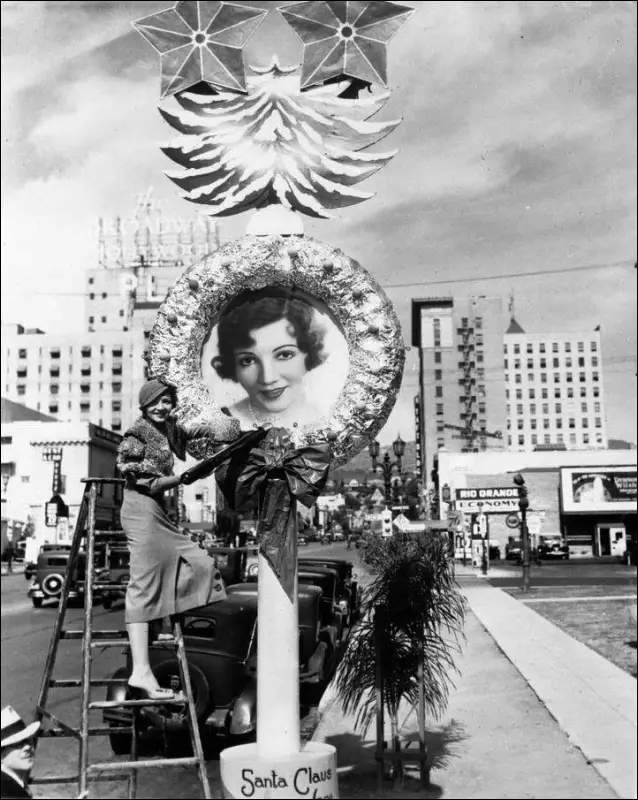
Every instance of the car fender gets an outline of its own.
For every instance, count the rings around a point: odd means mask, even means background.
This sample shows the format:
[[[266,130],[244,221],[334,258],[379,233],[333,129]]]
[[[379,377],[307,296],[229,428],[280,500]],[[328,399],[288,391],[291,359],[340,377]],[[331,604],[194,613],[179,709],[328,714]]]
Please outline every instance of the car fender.
[[[257,683],[255,678],[251,676],[240,694],[235,700],[229,713],[229,734],[232,736],[242,736],[253,732],[256,728],[257,706]]]

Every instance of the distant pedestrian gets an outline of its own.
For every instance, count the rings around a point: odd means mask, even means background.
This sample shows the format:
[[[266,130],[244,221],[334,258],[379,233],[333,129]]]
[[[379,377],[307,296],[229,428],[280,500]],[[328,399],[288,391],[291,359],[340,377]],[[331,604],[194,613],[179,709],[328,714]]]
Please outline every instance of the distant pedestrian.
[[[12,574],[12,569],[13,561],[15,557],[15,550],[12,542],[10,540],[6,546],[3,554],[3,558],[7,564],[7,571]]]
[[[10,705],[1,710],[1,741],[0,746],[1,768],[1,774],[0,797],[10,799],[31,798],[33,794],[29,791],[28,783],[34,760],[33,738],[40,727],[40,722],[34,722],[27,726],[20,716]]]

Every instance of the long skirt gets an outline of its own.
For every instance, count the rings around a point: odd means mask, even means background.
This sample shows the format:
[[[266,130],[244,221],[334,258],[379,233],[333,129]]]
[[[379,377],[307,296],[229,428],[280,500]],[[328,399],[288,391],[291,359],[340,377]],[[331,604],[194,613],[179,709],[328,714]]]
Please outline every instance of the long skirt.
[[[226,595],[221,575],[214,561],[179,528],[171,522],[163,506],[152,497],[126,489],[121,509],[122,527],[127,537],[130,553],[130,580],[127,587],[124,618],[127,623],[148,622],[204,606],[223,599]]]

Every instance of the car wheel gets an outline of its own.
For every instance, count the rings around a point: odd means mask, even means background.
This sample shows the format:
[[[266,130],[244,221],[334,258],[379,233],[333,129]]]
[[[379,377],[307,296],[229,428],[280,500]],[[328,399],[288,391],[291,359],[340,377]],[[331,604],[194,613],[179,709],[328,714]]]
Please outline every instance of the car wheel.
[[[43,598],[39,598],[33,597],[32,600],[33,607],[37,609],[41,608],[43,602]]]
[[[208,717],[212,708],[212,696],[209,681],[201,669],[195,665],[189,664],[189,671],[197,719],[201,725]],[[170,688],[174,679],[178,679],[181,689],[181,678],[179,665],[176,659],[168,659],[152,669],[161,687]]]
[[[43,592],[50,598],[58,597],[60,595],[63,583],[63,576],[59,574],[48,574],[43,580],[41,586]]]

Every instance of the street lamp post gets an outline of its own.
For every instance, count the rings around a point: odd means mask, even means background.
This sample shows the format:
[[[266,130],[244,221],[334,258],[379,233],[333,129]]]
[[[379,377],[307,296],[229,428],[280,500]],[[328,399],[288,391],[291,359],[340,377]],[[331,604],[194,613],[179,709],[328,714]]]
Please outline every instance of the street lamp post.
[[[392,487],[391,482],[393,470],[396,468],[398,475],[402,477],[402,460],[405,453],[406,445],[399,434],[392,446],[396,461],[392,461],[389,452],[386,452],[381,463],[378,460],[380,452],[380,444],[376,440],[370,443],[369,448],[369,452],[372,462],[372,470],[375,474],[379,467],[382,471],[384,482],[384,489],[386,505],[390,508],[392,504]]]
[[[527,524],[527,510],[529,506],[528,490],[523,475],[519,473],[513,477],[513,483],[517,486],[519,499],[519,508],[521,516],[521,535],[523,554],[522,572],[523,582],[522,591],[527,594],[530,591],[531,581],[531,572],[530,543],[529,532]]]

